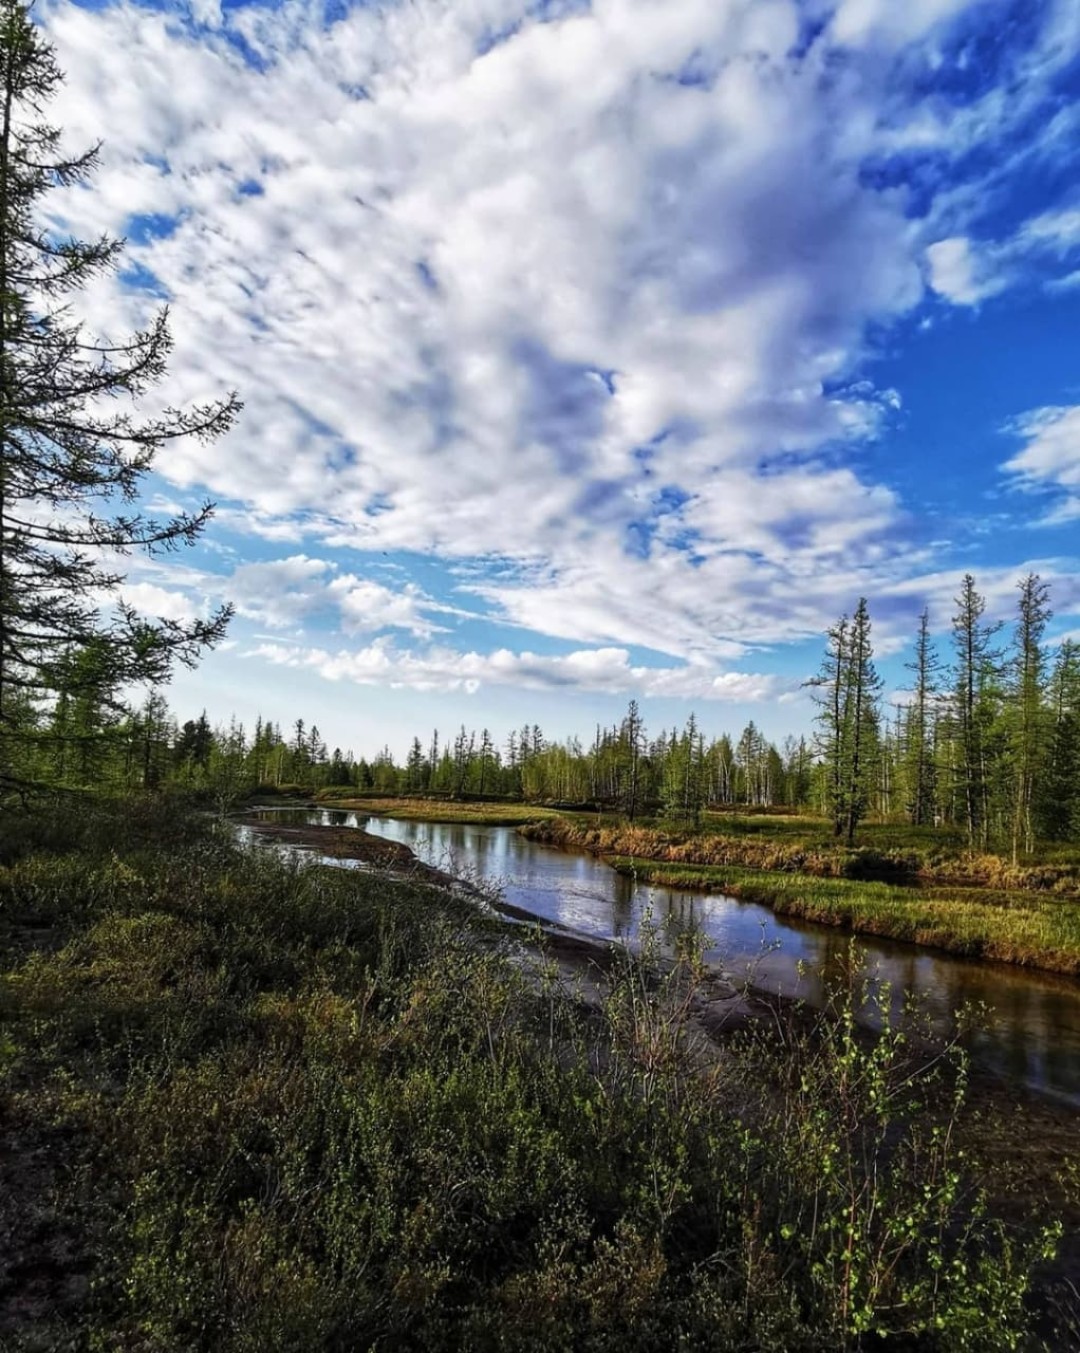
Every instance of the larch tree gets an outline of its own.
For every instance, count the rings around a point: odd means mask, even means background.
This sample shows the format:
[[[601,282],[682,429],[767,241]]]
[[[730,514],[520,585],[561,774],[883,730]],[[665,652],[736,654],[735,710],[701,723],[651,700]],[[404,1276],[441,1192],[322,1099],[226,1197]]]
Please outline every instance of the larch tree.
[[[990,714],[987,698],[988,688],[997,675],[998,656],[990,646],[999,626],[984,623],[985,600],[976,589],[973,575],[965,574],[957,599],[952,631],[955,657],[953,707],[958,743],[955,771],[968,838],[972,845],[986,845],[989,826],[987,748]]]
[[[72,312],[72,296],[94,277],[115,267],[124,242],[106,237],[90,242],[60,237],[44,223],[43,201],[54,188],[86,183],[97,163],[98,148],[68,156],[60,132],[45,119],[45,108],[63,79],[54,54],[22,0],[0,0],[0,786],[19,784],[18,749],[35,738],[25,712],[55,698],[62,676],[69,702],[80,695],[71,685],[75,653],[90,648],[95,690],[113,692],[134,681],[161,683],[175,660],[190,664],[224,633],[230,608],[191,622],[144,619],[116,597],[124,575],[115,561],[138,551],[158,553],[195,541],[211,515],[212,505],[159,522],[134,507],[142,479],[161,450],[178,438],[214,439],[231,425],[240,407],[237,397],[141,416],[137,403],[164,375],[171,344],[165,309],[146,328],[122,340],[94,337]],[[103,609],[103,597],[116,602],[111,613]]]
[[[815,739],[824,778],[824,808],[833,821],[834,835],[842,834],[846,817],[845,782],[843,767],[846,752],[848,725],[846,676],[849,662],[850,622],[846,614],[826,632],[827,647],[818,674],[807,683],[817,691],[814,697],[820,711],[816,719],[819,730]]]
[[[1017,863],[1022,848],[1029,853],[1035,848],[1032,809],[1037,771],[1043,762],[1048,729],[1043,693],[1045,658],[1041,644],[1050,615],[1048,586],[1035,574],[1030,574],[1019,583],[1018,616],[1010,668],[1009,768],[1012,785],[1011,848],[1013,863]]]
[[[879,742],[877,701],[882,682],[874,666],[871,639],[871,623],[866,598],[861,598],[850,621],[845,615],[827,633],[827,648],[820,672],[809,684],[818,689],[815,699],[820,708],[818,746],[826,779],[827,806],[836,836],[843,835],[849,847],[854,844],[857,827],[869,809],[877,769]]]
[[[1051,840],[1080,839],[1080,645],[1066,638],[1061,644],[1052,671],[1048,701],[1049,729],[1045,770],[1039,778],[1036,790],[1036,802],[1040,831]]]
[[[936,770],[932,721],[941,665],[930,636],[928,609],[924,609],[920,617],[913,660],[906,665],[913,674],[912,700],[907,710],[904,732],[904,754],[907,784],[907,808],[911,822],[918,826],[925,825],[932,820],[936,796]]]

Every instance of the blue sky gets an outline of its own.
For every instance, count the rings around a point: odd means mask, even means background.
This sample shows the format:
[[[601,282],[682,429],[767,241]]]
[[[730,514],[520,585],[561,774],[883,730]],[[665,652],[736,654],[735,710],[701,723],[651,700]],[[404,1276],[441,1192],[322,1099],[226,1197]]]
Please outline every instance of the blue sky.
[[[219,513],[197,550],[131,567],[126,594],[150,615],[193,616],[228,598],[238,607],[227,644],[171,687],[178,713],[316,721],[331,743],[367,754],[433,727],[490,726],[497,737],[528,719],[558,737],[616,719],[634,695],[654,730],[696,713],[710,733],[754,721],[774,736],[808,729],[812,712],[801,684],[817,667],[823,628],[867,594],[891,695],[903,685],[905,650],[924,604],[944,641],[961,575],[973,572],[994,616],[1010,616],[1018,578],[1033,569],[1052,583],[1054,640],[1080,632],[1080,14],[1075,0],[803,0],[413,0],[399,4],[46,4],[37,11],[69,76],[54,115],[74,139],[104,142],[95,186],[52,194],[54,227],[127,236],[126,267],[81,298],[90,325],[115,334],[167,298],[177,345],[161,400],[171,404],[238,388],[246,411],[226,441],[174,448],[159,463],[147,496],[161,508],[214,498]]]

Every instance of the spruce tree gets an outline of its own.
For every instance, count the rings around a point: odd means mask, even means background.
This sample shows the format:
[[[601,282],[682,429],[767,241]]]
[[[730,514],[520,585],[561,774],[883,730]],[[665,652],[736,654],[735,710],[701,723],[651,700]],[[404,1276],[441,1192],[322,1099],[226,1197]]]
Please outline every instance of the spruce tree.
[[[70,686],[74,654],[92,649],[95,687],[115,691],[131,681],[162,682],[175,659],[192,664],[202,649],[223,636],[229,608],[195,622],[145,621],[120,601],[110,615],[101,611],[101,595],[115,595],[124,575],[105,560],[139,551],[158,553],[195,540],[211,515],[211,505],[164,521],[152,520],[132,505],[157,453],[178,437],[215,438],[230,426],[240,406],[237,398],[141,417],[132,407],[164,374],[171,343],[164,309],[144,329],[124,339],[95,338],[72,313],[71,298],[95,276],[116,266],[124,242],[105,237],[91,242],[59,237],[42,223],[46,197],[53,188],[85,183],[97,165],[98,147],[70,157],[61,148],[61,132],[45,119],[45,107],[63,79],[52,50],[21,0],[0,0],[0,787],[19,782],[19,752],[35,734],[25,726],[25,709],[54,698],[63,674],[69,700],[79,695]]]

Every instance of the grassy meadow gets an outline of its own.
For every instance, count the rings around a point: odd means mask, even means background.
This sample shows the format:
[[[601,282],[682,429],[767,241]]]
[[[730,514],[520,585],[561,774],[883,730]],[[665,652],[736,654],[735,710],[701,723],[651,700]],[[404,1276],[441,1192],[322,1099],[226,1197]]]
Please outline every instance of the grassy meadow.
[[[583,1004],[544,957],[450,893],[400,877],[335,870],[238,847],[231,832],[166,800],[65,803],[50,814],[5,816],[0,844],[0,1347],[13,1350],[657,1350],[988,1350],[1068,1348],[1080,1316],[1052,1259],[1071,1213],[1063,1159],[1039,1177],[1003,1185],[967,1143],[972,1123],[999,1144],[1022,1128],[1013,1108],[992,1121],[973,1113],[961,1051],[930,1048],[907,1027],[860,1034],[855,1017],[871,996],[855,971],[820,1015],[787,1008],[710,1038],[696,1018],[701,990],[693,951],[668,972],[619,956],[611,965],[599,1006]]]

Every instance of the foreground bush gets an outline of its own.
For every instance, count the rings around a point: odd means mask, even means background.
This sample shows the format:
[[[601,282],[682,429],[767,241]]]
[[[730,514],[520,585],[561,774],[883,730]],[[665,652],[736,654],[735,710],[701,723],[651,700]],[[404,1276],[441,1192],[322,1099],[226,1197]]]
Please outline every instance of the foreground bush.
[[[243,853],[224,835],[171,809],[147,805],[69,815],[65,825],[21,825],[0,878],[4,947],[3,1140],[21,1159],[26,1187],[0,1199],[0,1219],[10,1255],[0,1296],[0,1339],[21,1346],[156,1350],[471,1349],[1009,1349],[1035,1346],[1025,1305],[1034,1264],[1054,1248],[1053,1221],[1016,1231],[990,1215],[954,1136],[966,1099],[963,1060],[955,1049],[942,1056],[884,1017],[879,1035],[861,1034],[855,1016],[874,999],[857,971],[812,1022],[798,1010],[714,1044],[695,1021],[697,972],[692,953],[664,975],[618,958],[601,1009],[588,1013],[470,906],[412,882],[300,865],[264,852]],[[51,1254],[52,1276],[27,1292],[24,1274],[42,1267],[37,1245]]]

